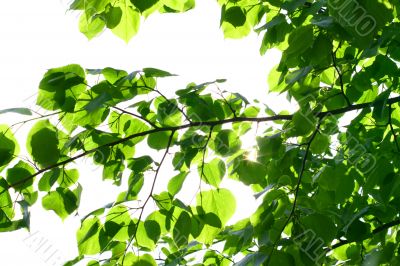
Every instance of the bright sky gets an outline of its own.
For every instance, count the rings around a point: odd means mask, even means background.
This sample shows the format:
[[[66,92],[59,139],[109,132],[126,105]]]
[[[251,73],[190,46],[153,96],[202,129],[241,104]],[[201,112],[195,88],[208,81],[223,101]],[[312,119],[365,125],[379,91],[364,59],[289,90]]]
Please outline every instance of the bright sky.
[[[153,15],[142,23],[139,33],[128,45],[108,32],[90,42],[77,30],[77,13],[67,12],[68,0],[41,0],[41,2],[24,0],[25,1],[3,1],[0,11],[0,37],[1,41],[0,58],[0,75],[1,85],[0,109],[33,105],[35,97],[28,98],[37,92],[37,86],[46,69],[57,67],[76,62],[86,68],[96,68],[111,67],[124,69],[129,72],[146,67],[155,67],[181,75],[167,83],[173,90],[179,89],[189,82],[204,82],[222,78],[229,79],[223,89],[241,93],[250,99],[267,100],[267,73],[277,62],[277,53],[271,53],[261,57],[258,51],[261,39],[254,34],[242,40],[225,40],[219,27],[220,8],[215,0],[198,0],[196,9],[185,14]],[[39,200],[32,212],[31,234],[23,230],[8,234],[0,233],[0,254],[2,265],[59,265],[66,259],[74,258],[77,254],[75,238],[75,232],[79,224],[79,218],[70,217],[63,224],[54,213],[43,211]],[[99,207],[115,198],[109,184],[101,184],[95,171],[87,171],[91,176],[82,176],[84,185],[91,184],[88,178],[96,179],[96,188],[85,192],[82,202],[87,201],[89,205]],[[10,117],[0,116],[0,124],[14,122],[23,117]],[[239,213],[248,209],[246,201],[238,201]],[[272,105],[279,107],[281,103],[268,99]]]

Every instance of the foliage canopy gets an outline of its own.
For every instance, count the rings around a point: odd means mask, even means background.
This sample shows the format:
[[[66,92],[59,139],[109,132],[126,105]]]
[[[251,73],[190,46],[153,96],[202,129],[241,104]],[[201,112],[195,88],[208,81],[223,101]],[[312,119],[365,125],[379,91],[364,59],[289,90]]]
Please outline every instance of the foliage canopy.
[[[221,6],[221,28],[227,38],[242,38],[253,30],[264,36],[260,50],[261,54],[274,47],[282,51],[282,59],[269,75],[270,93],[285,93],[299,108],[295,113],[276,113],[261,102],[251,102],[239,94],[214,90],[223,80],[189,85],[176,91],[174,97],[167,97],[156,87],[159,78],[173,78],[171,73],[149,67],[132,73],[112,68],[84,69],[78,65],[69,65],[49,70],[40,81],[37,105],[50,112],[44,116],[30,118],[22,124],[33,123],[26,141],[26,148],[32,161],[18,157],[22,140],[18,141],[13,134],[14,125],[0,125],[0,232],[29,228],[29,209],[39,198],[45,210],[53,210],[62,220],[77,212],[83,187],[79,183],[79,169],[75,169],[73,161],[90,156],[94,163],[102,167],[102,178],[126,189],[113,202],[86,215],[77,234],[78,257],[65,264],[70,266],[99,253],[98,260],[89,261],[88,265],[312,265],[333,265],[341,262],[347,265],[399,265],[400,183],[399,175],[400,149],[398,138],[400,123],[399,89],[400,29],[398,13],[400,6],[397,1],[331,0],[300,1],[218,0]],[[81,11],[80,29],[90,40],[106,28],[127,42],[137,33],[141,19],[155,12],[166,13],[186,12],[195,6],[194,0],[75,0],[69,8]],[[236,198],[229,189],[220,187],[223,178],[230,178],[251,187],[260,201],[254,214],[232,224],[228,222],[235,212]],[[198,189],[193,203],[180,200],[190,175],[197,175]],[[158,177],[171,176],[163,193],[154,193]],[[248,136],[257,137],[252,152],[242,148],[242,140]],[[10,112],[32,115],[28,108],[0,110],[0,114]],[[162,166],[170,157],[175,173],[164,173]],[[144,215],[151,202],[158,206],[151,214]],[[149,191],[142,192],[145,182],[151,182]],[[90,76],[98,76],[98,82],[90,84]]]

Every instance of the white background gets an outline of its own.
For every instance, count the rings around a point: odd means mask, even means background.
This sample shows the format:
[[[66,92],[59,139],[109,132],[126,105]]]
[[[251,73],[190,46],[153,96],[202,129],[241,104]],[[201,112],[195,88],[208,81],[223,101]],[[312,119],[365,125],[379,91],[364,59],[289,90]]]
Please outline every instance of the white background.
[[[96,68],[111,67],[124,69],[129,72],[146,67],[157,67],[180,75],[169,83],[172,90],[180,89],[188,82],[204,82],[222,78],[229,79],[224,88],[228,90],[241,93],[250,99],[257,99],[269,103],[279,109],[283,109],[281,103],[267,96],[267,73],[278,61],[277,53],[269,53],[262,57],[258,54],[261,37],[253,34],[243,40],[225,40],[219,27],[220,8],[215,0],[198,0],[196,9],[183,14],[152,15],[141,25],[139,34],[128,44],[107,32],[89,42],[78,30],[76,13],[66,12],[69,2],[50,0],[33,1],[24,0],[20,1],[2,1],[0,11],[0,109],[33,105],[39,81],[47,69],[73,63],[79,64],[86,68]],[[71,217],[62,222],[54,213],[41,210],[40,199],[32,211],[31,235],[24,230],[16,232],[0,234],[0,259],[2,265],[61,265],[62,260],[73,258],[77,255],[75,233],[79,225],[79,217]],[[85,191],[81,201],[98,208],[116,197],[109,183],[101,183],[97,172],[88,171],[90,176],[81,176],[85,185],[89,185],[89,189]],[[0,124],[13,123],[24,118],[20,116],[4,116],[0,117]],[[244,200],[238,200],[239,213],[249,209],[248,202]],[[49,247],[48,251],[44,252],[44,247]],[[17,133],[17,138],[24,135]]]

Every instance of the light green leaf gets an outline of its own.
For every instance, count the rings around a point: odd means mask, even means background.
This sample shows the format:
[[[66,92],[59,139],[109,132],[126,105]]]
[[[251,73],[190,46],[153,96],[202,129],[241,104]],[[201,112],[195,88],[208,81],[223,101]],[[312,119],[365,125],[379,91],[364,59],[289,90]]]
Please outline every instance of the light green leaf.
[[[104,226],[106,234],[114,240],[120,241],[124,241],[128,240],[130,236],[133,232],[135,226],[131,217],[129,214],[129,210],[124,206],[118,205],[109,210],[107,214],[106,219]]]
[[[101,250],[100,236],[101,226],[100,220],[96,217],[92,217],[94,218],[89,218],[83,221],[81,226],[77,233],[77,240],[79,252],[80,255],[93,255],[99,253]]]
[[[121,20],[120,21],[118,25],[111,29],[114,34],[125,41],[125,42],[129,42],[129,41],[138,31],[140,23],[140,15],[135,9],[131,2],[128,0],[123,0],[119,1],[117,6],[121,8],[122,12]]]
[[[215,190],[211,190],[202,192],[196,196],[197,207],[197,211],[199,215],[205,219],[207,215],[217,217],[220,222],[220,226],[224,226],[232,216],[234,214],[236,207],[236,201],[234,195],[229,190],[225,189],[219,189]],[[205,224],[200,234],[196,239],[201,242],[208,244],[212,242],[214,238],[222,229],[214,227],[208,224]]]
[[[203,167],[199,164],[198,171],[200,176],[202,180],[203,180],[207,183],[217,188],[221,182],[226,172],[226,170],[225,163],[220,159],[216,158],[209,162],[205,162]]]
[[[66,188],[59,187],[54,191],[48,192],[50,193],[43,197],[42,202],[44,209],[54,211],[58,216],[64,220],[67,217],[72,213],[78,208],[79,200],[78,195],[72,191]]]
[[[181,189],[186,178],[189,173],[190,172],[182,172],[176,175],[177,176],[172,177],[168,183],[168,192],[173,196],[175,196]]]
[[[6,125],[0,125],[0,173],[19,153],[19,147],[18,143],[9,127]]]

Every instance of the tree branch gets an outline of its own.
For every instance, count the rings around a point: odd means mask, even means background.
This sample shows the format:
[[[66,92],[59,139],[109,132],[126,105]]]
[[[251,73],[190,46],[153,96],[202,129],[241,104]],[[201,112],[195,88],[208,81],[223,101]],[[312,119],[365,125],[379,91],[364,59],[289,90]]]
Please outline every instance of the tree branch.
[[[376,228],[372,231],[371,236],[372,236],[385,230],[395,226],[400,225],[400,219],[398,219],[393,221],[392,221],[382,225]],[[356,241],[354,241],[343,240],[338,243],[335,244],[331,247],[327,249],[327,252],[335,249],[347,244],[355,242]]]
[[[256,122],[256,123],[273,121],[292,120],[293,114],[287,115],[278,115],[263,117],[239,117],[222,120],[193,122],[179,126],[158,128],[153,129],[130,135],[113,142],[107,143],[86,151],[73,157],[42,169],[34,174],[27,177],[17,182],[10,184],[8,188],[16,187],[26,182],[43,173],[58,167],[62,166],[93,153],[102,148],[114,146],[135,138],[149,135],[157,132],[178,131],[187,128],[205,126],[212,127],[225,124],[240,122]],[[322,118],[329,115],[336,115],[345,113],[351,111],[363,109],[373,106],[374,102],[367,102],[369,103],[364,103],[336,109],[324,112],[315,113],[315,117]],[[398,96],[387,100],[387,104],[391,104],[400,102],[400,96]]]

